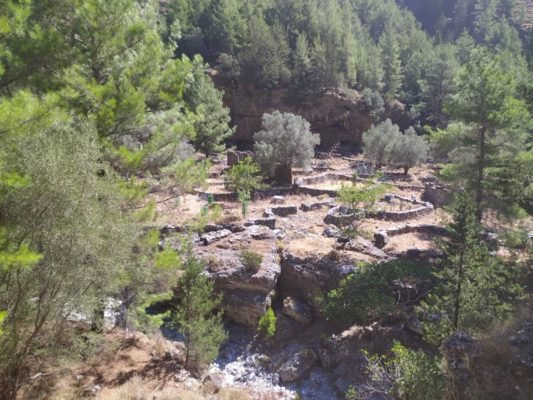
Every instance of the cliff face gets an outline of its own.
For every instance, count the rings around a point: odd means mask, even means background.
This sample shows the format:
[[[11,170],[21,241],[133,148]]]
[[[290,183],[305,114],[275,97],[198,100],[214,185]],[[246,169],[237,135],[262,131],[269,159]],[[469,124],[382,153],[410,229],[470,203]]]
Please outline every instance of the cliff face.
[[[360,149],[363,132],[369,129],[374,121],[374,117],[370,109],[362,100],[359,94],[352,90],[349,96],[343,90],[329,91],[299,99],[290,98],[290,88],[260,89],[245,85],[229,82],[219,76],[215,75],[214,80],[217,87],[225,92],[224,104],[231,109],[232,124],[237,126],[236,132],[230,141],[242,147],[251,147],[253,134],[261,129],[261,119],[263,114],[272,112],[276,110],[300,115],[310,122],[312,131],[321,135],[321,148],[326,149],[338,143],[354,149]],[[403,107],[399,102],[388,108],[385,114],[402,127],[408,126],[408,119],[403,111]]]

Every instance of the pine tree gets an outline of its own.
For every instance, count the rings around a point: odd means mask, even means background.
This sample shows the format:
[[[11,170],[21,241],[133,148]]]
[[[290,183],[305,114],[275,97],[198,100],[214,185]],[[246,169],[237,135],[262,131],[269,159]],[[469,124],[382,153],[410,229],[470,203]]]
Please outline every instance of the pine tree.
[[[196,150],[203,152],[208,156],[224,150],[224,140],[232,135],[235,129],[229,126],[231,119],[228,108],[224,106],[222,100],[223,96],[223,92],[215,88],[213,82],[206,74],[202,59],[195,59],[194,82],[188,86],[185,92],[184,97],[190,107],[198,116],[197,120],[194,122],[195,136],[192,142]]]
[[[380,39],[379,44],[382,51],[382,57],[384,69],[384,84],[383,91],[385,98],[389,101],[397,98],[402,84],[403,75],[402,74],[402,67],[400,57],[400,49],[394,34],[387,30],[383,34]]]
[[[474,190],[477,207],[477,216],[480,221],[484,211],[488,206],[508,212],[516,212],[516,203],[507,197],[504,202],[492,182],[492,176],[505,169],[516,156],[523,150],[527,135],[524,129],[529,117],[523,101],[517,98],[515,79],[503,69],[497,58],[491,56],[484,50],[480,49],[472,54],[472,60],[461,69],[456,78],[457,91],[450,98],[445,107],[452,119],[466,123],[463,129],[459,132],[451,125],[448,136],[444,130],[439,138],[446,140],[453,136],[453,149],[449,154],[452,163],[444,168],[442,176],[447,180],[466,185],[467,189]]]
[[[226,340],[227,335],[223,328],[221,312],[216,311],[222,298],[213,294],[213,282],[203,272],[204,266],[190,253],[183,265],[184,271],[178,285],[181,295],[181,301],[173,318],[179,331],[185,335],[185,368],[192,371],[200,372],[217,357],[220,345]]]
[[[429,312],[439,316],[439,320],[427,323],[425,328],[432,340],[438,342],[457,330],[463,330],[473,333],[479,332],[497,321],[502,321],[512,312],[514,306],[523,298],[523,288],[518,282],[518,270],[515,265],[507,265],[495,257],[490,257],[487,245],[480,240],[481,228],[476,219],[476,205],[468,193],[462,191],[457,197],[453,209],[453,220],[448,227],[449,239],[441,242],[441,247],[444,253],[442,269],[435,274],[439,282],[423,306]]]
[[[434,126],[442,125],[447,122],[447,118],[444,112],[444,101],[454,90],[454,79],[458,66],[455,56],[453,47],[449,45],[440,45],[435,50],[435,54],[430,65],[426,69],[424,77],[418,81],[421,91],[420,96],[423,109],[423,117],[426,122]]]
[[[309,83],[311,72],[311,59],[309,43],[305,34],[300,32],[297,36],[295,49],[292,53],[293,75],[293,80],[296,91],[303,93],[309,91]]]

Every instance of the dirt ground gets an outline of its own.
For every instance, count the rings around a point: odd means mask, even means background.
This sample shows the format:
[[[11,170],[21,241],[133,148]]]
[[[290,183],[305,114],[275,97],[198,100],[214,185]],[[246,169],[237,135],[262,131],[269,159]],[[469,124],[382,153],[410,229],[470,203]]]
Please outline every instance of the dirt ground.
[[[284,235],[282,242],[290,245],[293,250],[299,254],[312,253],[328,253],[334,247],[334,240],[321,236],[327,226],[323,220],[329,208],[323,207],[322,209],[305,212],[298,209],[298,213],[284,217],[277,217],[276,228],[281,230]],[[208,206],[208,202],[193,194],[187,194],[176,198],[166,191],[152,194],[156,202],[158,215],[157,224],[181,225],[188,223],[198,216],[203,208]],[[449,219],[444,211],[438,209],[430,214],[402,222],[386,221],[374,219],[366,219],[361,223],[361,227],[371,238],[374,232],[394,227],[406,223],[443,224]],[[411,169],[409,178],[388,182],[390,186],[388,193],[398,194],[405,197],[421,200],[421,190],[405,189],[400,186],[422,186],[422,179],[431,175],[431,169],[427,166]],[[360,156],[351,159],[333,158],[322,160],[314,160],[313,164],[321,166],[321,172],[294,169],[297,177],[306,177],[320,175],[328,170],[340,173],[350,174],[354,172],[353,166],[364,159]],[[431,246],[431,242],[420,235],[400,235],[391,240],[389,247],[397,251],[413,247],[426,248]],[[219,202],[222,212],[217,222],[230,221],[240,224],[245,223],[239,202]],[[264,210],[275,205],[271,198],[255,200],[249,204],[246,219],[263,217]],[[215,165],[210,175],[215,177],[209,179],[207,192],[220,193],[225,192],[220,165]],[[283,204],[299,206],[303,203],[315,202],[328,196],[316,197],[308,195],[287,195]],[[386,210],[407,210],[415,206],[411,203],[402,201],[392,204],[381,202],[377,205]],[[352,183],[338,180],[305,186],[335,190]],[[384,174],[399,171],[384,169]],[[224,242],[219,245],[225,246]]]

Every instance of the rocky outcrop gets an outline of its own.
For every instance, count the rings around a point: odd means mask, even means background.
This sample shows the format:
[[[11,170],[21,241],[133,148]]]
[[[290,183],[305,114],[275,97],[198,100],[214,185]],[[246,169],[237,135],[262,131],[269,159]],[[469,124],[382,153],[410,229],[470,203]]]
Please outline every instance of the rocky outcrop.
[[[232,233],[230,230],[226,229],[221,229],[223,230],[219,230],[206,233],[200,236],[202,243],[207,246],[230,235]]]
[[[354,91],[347,92],[342,90],[326,91],[297,99],[291,95],[292,89],[288,87],[278,87],[270,89],[258,88],[248,85],[232,82],[220,74],[214,73],[213,78],[218,88],[224,91],[224,104],[231,109],[232,124],[238,128],[232,138],[235,143],[251,145],[252,141],[252,135],[261,129],[262,114],[275,111],[290,112],[302,116],[311,123],[312,131],[320,133],[322,147],[329,147],[337,143],[360,147],[363,132],[369,129],[374,121],[371,111],[362,100],[360,95]],[[393,121],[407,128],[408,120],[400,104],[393,104],[385,113],[385,117],[391,117]]]
[[[344,260],[331,257],[327,255],[320,258],[313,257],[303,258],[297,256],[287,251],[283,251],[281,258],[281,272],[278,286],[280,295],[284,297],[292,297],[297,298],[305,302],[311,309],[314,314],[318,313],[318,307],[317,300],[319,296],[336,287],[341,279],[356,269],[354,260]]]
[[[272,216],[272,217],[259,218],[255,219],[249,219],[245,222],[245,226],[263,225],[271,229],[275,229],[276,223],[276,218]]]
[[[282,217],[285,217],[292,214],[296,214],[298,210],[297,206],[293,205],[278,205],[280,206],[276,206],[268,208],[264,210],[264,216],[266,217],[270,217],[274,215]]]
[[[312,323],[313,319],[312,313],[306,304],[294,298],[288,297],[283,300],[283,307],[282,312],[294,320],[304,325],[308,325]]]
[[[461,400],[466,400],[468,397],[467,393],[472,377],[472,364],[473,358],[479,354],[479,345],[472,337],[465,332],[457,332],[446,340],[442,346],[442,350],[446,367],[446,375],[449,387],[455,389],[454,398]]]
[[[316,210],[320,209],[324,207],[334,207],[335,203],[333,199],[329,199],[325,200],[316,202],[312,202],[302,203],[300,207],[301,210],[305,212]]]
[[[217,249],[216,257],[206,250],[204,251],[200,248],[197,255],[206,259],[208,266],[207,273],[213,278],[216,291],[223,293],[222,307],[226,316],[236,322],[252,328],[256,327],[257,323],[271,303],[271,297],[278,277],[280,273],[280,266],[276,254],[272,251],[264,254],[259,270],[252,272],[248,272],[242,262],[238,251],[227,249]]]
[[[370,241],[361,237],[357,237],[352,239],[351,239],[344,243],[339,244],[338,248],[341,249],[352,251],[368,255],[378,260],[385,260],[390,257],[383,251],[378,248]]]
[[[312,366],[317,362],[318,358],[315,352],[309,348],[304,348],[292,355],[289,360],[284,363],[278,371],[281,381],[286,383],[295,381],[304,377]]]

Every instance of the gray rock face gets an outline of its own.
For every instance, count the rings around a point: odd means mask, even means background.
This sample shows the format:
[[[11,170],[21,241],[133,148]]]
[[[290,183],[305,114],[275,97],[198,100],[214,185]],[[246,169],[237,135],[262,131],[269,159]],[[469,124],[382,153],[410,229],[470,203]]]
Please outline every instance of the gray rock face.
[[[278,314],[276,320],[276,324],[275,339],[280,342],[286,341],[291,339],[298,335],[301,331],[301,325],[291,318],[283,314]]]
[[[222,224],[217,224],[211,223],[205,225],[204,232],[208,233],[209,232],[219,231],[225,229],[229,230],[233,233],[242,232],[245,228],[242,226],[234,223]]]
[[[209,265],[207,271],[210,276],[214,279],[215,285],[215,289],[226,290],[232,290],[236,289],[267,294],[273,290],[280,272],[280,266],[275,253],[271,252],[264,254],[259,269],[253,273],[248,273],[245,268],[240,258],[240,252],[235,250],[227,249],[218,249],[216,256],[216,265]],[[211,256],[207,252],[198,251],[199,256]]]
[[[509,337],[508,341],[514,348],[517,354],[520,364],[526,368],[533,369],[533,319],[528,321],[524,321],[517,332]]]
[[[222,388],[224,384],[224,375],[219,372],[210,372],[204,377],[203,382],[203,387],[205,391],[209,394],[214,394],[218,392]]]
[[[380,260],[383,260],[388,258],[387,254],[381,250],[371,242],[361,237],[356,237],[341,245],[341,247],[345,250],[353,251],[368,255]]]
[[[289,382],[293,382],[298,380],[306,375],[310,368],[317,362],[318,358],[316,354],[313,350],[309,348],[305,348],[292,355],[290,359],[283,364],[278,372],[279,372],[280,380],[285,383]]]
[[[356,270],[355,264],[353,260],[333,260],[326,256],[321,258],[312,257],[306,258],[301,258],[294,255],[286,251],[282,254],[281,261],[281,273],[279,279],[279,294],[283,297],[295,297],[303,301],[312,309],[313,313],[318,312],[317,297],[334,288],[338,285],[338,281],[350,273]]]
[[[297,206],[293,205],[280,205],[275,207],[267,208],[264,212],[264,216],[267,217],[271,216],[272,214],[277,216],[284,217],[285,217],[292,214],[296,214],[298,210]]]
[[[308,325],[312,323],[313,317],[311,312],[308,306],[304,303],[294,298],[288,297],[283,300],[283,307],[282,312],[296,321],[304,325]]]
[[[246,326],[253,329],[256,329],[259,319],[265,314],[266,310],[271,304],[271,294],[264,294],[256,292],[252,292],[241,290],[227,290],[223,292],[222,307],[224,311],[224,316],[239,324]]]
[[[222,230],[215,231],[206,233],[200,236],[202,243],[207,246],[230,235],[232,233],[230,230],[226,229],[222,229]]]
[[[337,227],[328,227],[324,230],[323,235],[323,236],[332,238],[336,238],[340,236],[341,232],[340,231]]]
[[[324,207],[331,207],[335,205],[334,199],[327,199],[327,200],[316,202],[303,203],[301,204],[300,209],[305,212],[320,209]]]
[[[245,222],[245,226],[261,225],[266,226],[271,229],[274,230],[276,225],[276,218],[274,217],[268,217],[266,218],[250,219]]]
[[[285,198],[286,197],[279,195],[271,197],[271,200],[273,204],[284,204],[285,202]]]
[[[253,225],[251,226],[246,228],[245,232],[248,235],[253,239],[256,240],[275,240],[276,238],[276,232],[265,226],[261,225]]]
[[[465,332],[459,331],[447,339],[442,346],[442,350],[447,369],[447,378],[452,386],[456,388],[456,394],[458,399],[466,399],[466,390],[469,385],[468,383],[473,375],[470,366],[470,361],[479,353],[479,345],[474,339]]]
[[[258,270],[252,273],[247,272],[241,260],[239,251],[228,249],[218,249],[216,257],[199,247],[198,255],[209,260],[206,272],[213,278],[216,291],[223,293],[222,307],[227,317],[239,323],[255,329],[257,323],[270,305],[271,296],[280,272],[280,267],[277,256],[273,250],[263,255],[262,261]]]
[[[328,349],[322,348],[321,347],[318,351],[318,355],[321,366],[325,369],[330,369],[333,365],[333,358],[331,353]]]

